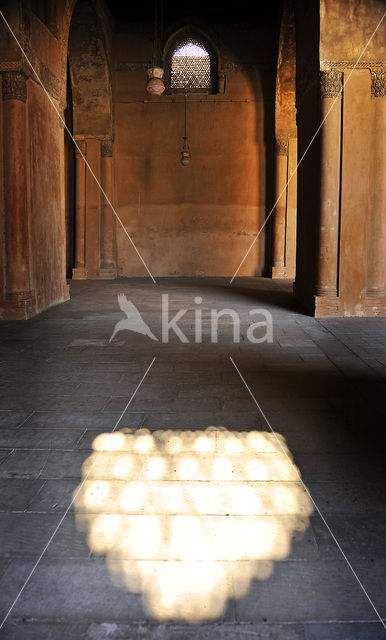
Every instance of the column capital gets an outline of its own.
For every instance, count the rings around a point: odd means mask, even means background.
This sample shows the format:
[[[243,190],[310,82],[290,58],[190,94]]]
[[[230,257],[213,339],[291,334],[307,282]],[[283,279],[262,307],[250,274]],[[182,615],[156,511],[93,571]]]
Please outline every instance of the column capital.
[[[342,71],[337,70],[333,69],[334,70],[324,70],[319,72],[320,88],[320,93],[322,98],[330,98],[341,97],[342,93],[341,91],[342,87]]]
[[[112,157],[113,153],[113,141],[111,140],[102,140],[101,145],[101,156],[104,157]]]
[[[19,100],[25,103],[27,98],[27,93],[26,82],[27,78],[25,74],[19,71],[7,71],[2,73],[2,96],[3,100]]]
[[[281,137],[277,137],[275,147],[277,156],[278,155],[282,155],[287,156],[288,152],[288,138]]]
[[[86,142],[83,140],[75,139],[77,146],[75,146],[75,156],[78,158],[82,158],[86,157]]]
[[[381,97],[385,97],[386,93],[385,89],[386,71],[382,68],[377,69],[371,69],[371,95],[376,98]]]

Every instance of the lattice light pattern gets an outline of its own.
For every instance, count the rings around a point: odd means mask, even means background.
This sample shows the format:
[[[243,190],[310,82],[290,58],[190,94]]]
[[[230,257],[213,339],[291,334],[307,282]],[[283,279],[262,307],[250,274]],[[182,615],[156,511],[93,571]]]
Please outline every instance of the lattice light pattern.
[[[78,527],[87,532],[89,548],[96,554],[106,555],[109,568],[118,586],[142,594],[144,606],[152,617],[159,620],[180,619],[195,623],[220,617],[229,599],[244,597],[253,579],[265,579],[272,573],[275,562],[286,558],[290,553],[292,538],[307,529],[313,507],[282,436],[260,431],[229,431],[223,428],[210,428],[205,430],[170,430],[150,432],[145,429],[101,434],[93,442],[93,452],[83,465],[84,482],[74,493]]]
[[[178,48],[174,52],[172,57],[171,74],[171,89],[183,89],[187,90],[192,89],[211,89],[210,57],[208,53],[201,43],[193,39],[188,39],[179,44]]]

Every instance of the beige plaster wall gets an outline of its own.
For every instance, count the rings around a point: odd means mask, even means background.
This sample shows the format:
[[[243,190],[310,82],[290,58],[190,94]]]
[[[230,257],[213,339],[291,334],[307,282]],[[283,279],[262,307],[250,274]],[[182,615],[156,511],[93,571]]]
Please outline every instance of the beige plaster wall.
[[[115,204],[124,224],[155,275],[195,275],[232,276],[265,218],[266,196],[267,145],[272,147],[272,136],[267,142],[267,110],[272,114],[274,74],[249,66],[226,72],[226,93],[218,95],[189,95],[187,108],[188,132],[192,158],[187,168],[180,165],[180,158],[184,128],[184,96],[167,94],[153,99],[146,92],[146,71],[115,71],[114,82],[115,143],[114,148],[115,184]],[[118,271],[119,275],[144,275],[144,269],[128,243],[122,230],[117,227]],[[121,60],[145,59],[151,56],[144,34],[140,39],[138,29],[133,41],[121,35],[116,38],[117,57]],[[261,275],[264,262],[264,238],[261,234],[239,275]],[[256,55],[256,39],[253,31],[249,31],[250,46],[249,61]],[[243,42],[243,57],[248,55],[248,46],[243,33],[238,39]]]
[[[356,61],[362,53],[361,62],[372,61],[384,61],[386,57],[386,22],[385,19],[367,46],[367,44],[386,10],[383,0],[320,0],[320,59],[323,67],[323,61]]]

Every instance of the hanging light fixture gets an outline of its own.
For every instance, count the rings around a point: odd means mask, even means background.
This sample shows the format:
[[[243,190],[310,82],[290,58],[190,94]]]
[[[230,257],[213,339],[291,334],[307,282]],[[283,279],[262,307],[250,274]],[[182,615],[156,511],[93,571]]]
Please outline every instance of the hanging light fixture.
[[[187,131],[187,95],[185,92],[185,124],[184,129],[183,144],[180,161],[183,166],[185,166],[189,164],[191,157],[190,149],[188,140]]]
[[[147,81],[147,91],[152,95],[160,95],[165,91],[165,87],[163,79],[164,74],[164,70],[162,66],[161,40],[162,34],[162,24],[163,20],[162,9],[162,0],[161,1],[161,25],[159,30],[158,9],[158,4],[159,0],[154,0],[154,38],[153,55],[151,65],[147,71],[148,80]],[[161,29],[161,38],[159,32]]]

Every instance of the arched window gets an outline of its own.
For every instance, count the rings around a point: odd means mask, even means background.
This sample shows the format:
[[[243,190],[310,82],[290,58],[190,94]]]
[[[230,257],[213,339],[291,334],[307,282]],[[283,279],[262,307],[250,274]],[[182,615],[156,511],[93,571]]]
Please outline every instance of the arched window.
[[[191,92],[214,93],[217,91],[217,68],[218,64],[217,57],[214,48],[204,36],[194,30],[187,28],[175,35],[167,45],[166,62],[166,77],[167,89],[171,92]]]
[[[186,38],[180,42],[174,50],[172,55],[171,66],[171,89],[196,90],[203,90],[212,91],[210,57],[209,53],[201,42],[193,38]]]

